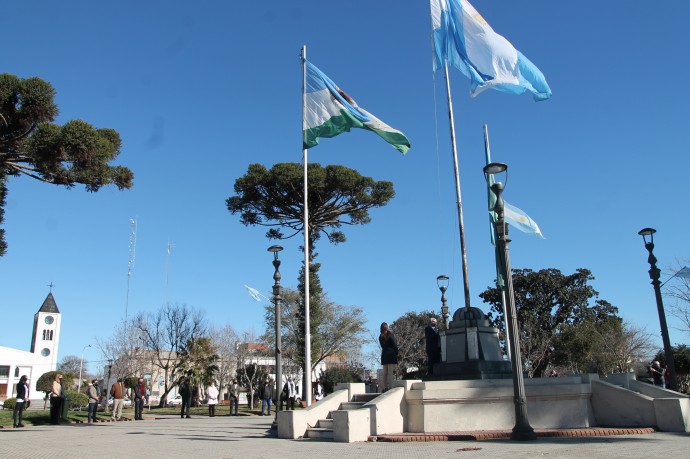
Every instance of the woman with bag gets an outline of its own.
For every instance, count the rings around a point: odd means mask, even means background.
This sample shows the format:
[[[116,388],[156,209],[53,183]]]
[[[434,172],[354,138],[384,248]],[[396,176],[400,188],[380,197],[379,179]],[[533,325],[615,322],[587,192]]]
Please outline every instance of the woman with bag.
[[[22,375],[18,383],[16,389],[16,403],[13,412],[13,427],[18,428],[25,427],[22,423],[23,412],[25,408],[28,408],[29,403],[28,399],[29,395],[28,380],[27,375]]]

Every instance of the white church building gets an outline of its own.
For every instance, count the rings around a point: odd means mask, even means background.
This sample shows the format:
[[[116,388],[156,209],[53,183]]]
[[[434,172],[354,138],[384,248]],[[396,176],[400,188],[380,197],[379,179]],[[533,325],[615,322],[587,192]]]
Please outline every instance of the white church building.
[[[49,293],[39,310],[34,316],[33,330],[30,350],[26,351],[0,346],[0,400],[15,397],[16,393],[16,385],[23,374],[28,376],[30,383],[30,392],[29,399],[34,400],[41,400],[45,394],[36,390],[36,382],[44,373],[56,370],[58,349],[60,335],[61,315],[52,293]]]

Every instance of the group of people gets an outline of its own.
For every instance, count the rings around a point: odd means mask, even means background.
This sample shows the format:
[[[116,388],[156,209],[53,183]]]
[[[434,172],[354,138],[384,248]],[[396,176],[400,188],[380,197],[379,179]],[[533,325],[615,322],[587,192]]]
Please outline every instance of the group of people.
[[[383,370],[382,393],[392,388],[393,381],[395,380],[395,370],[398,363],[398,345],[395,336],[388,323],[383,322],[380,327],[379,343],[381,348],[381,363]],[[431,317],[428,324],[425,328],[426,350],[428,365],[428,374],[433,376],[434,365],[440,362],[441,356],[441,348],[440,335],[437,326],[437,318]]]

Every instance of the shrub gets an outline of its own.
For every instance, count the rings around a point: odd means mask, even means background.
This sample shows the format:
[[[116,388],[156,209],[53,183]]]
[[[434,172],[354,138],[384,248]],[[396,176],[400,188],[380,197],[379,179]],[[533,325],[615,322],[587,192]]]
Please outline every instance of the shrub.
[[[361,382],[361,378],[349,369],[340,367],[333,367],[321,372],[320,379],[324,389],[325,394],[329,394],[333,392],[336,384],[339,383]]]
[[[69,398],[69,409],[83,408],[88,406],[88,401],[89,399],[87,395],[83,393],[75,391],[66,391],[65,395]]]
[[[4,409],[7,410],[14,410],[14,409],[16,405],[16,398],[9,398],[4,401]]]

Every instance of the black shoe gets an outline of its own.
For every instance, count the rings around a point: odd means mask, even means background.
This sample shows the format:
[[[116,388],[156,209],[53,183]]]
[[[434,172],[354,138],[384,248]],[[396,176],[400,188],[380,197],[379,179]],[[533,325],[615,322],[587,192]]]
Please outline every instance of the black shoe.
[[[191,418],[191,416],[187,415],[186,418]]]

